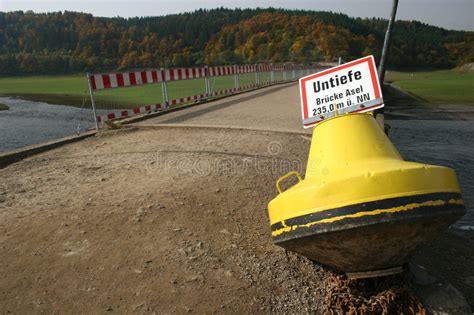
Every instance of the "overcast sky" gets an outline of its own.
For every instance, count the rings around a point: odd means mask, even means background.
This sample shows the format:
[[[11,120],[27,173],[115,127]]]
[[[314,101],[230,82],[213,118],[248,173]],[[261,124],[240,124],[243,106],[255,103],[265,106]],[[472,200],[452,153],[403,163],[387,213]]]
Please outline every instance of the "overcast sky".
[[[220,7],[235,8],[276,7],[339,12],[358,17],[383,17],[387,18],[390,12],[392,0],[277,0],[273,1],[257,0],[136,0],[86,0],[82,1],[74,0],[0,0],[0,11],[31,10],[38,12],[61,11],[65,10],[87,12],[99,16],[111,17],[116,16],[128,17],[135,16],[152,16],[191,11],[200,8],[211,8]],[[416,20],[450,29],[474,30],[474,0],[400,0],[397,18],[405,20]]]

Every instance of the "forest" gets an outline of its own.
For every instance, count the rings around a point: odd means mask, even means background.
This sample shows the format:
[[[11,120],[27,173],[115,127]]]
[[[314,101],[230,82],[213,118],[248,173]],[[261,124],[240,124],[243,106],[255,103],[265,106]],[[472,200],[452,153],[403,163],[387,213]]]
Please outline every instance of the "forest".
[[[339,57],[349,60],[372,54],[379,57],[388,20],[375,18],[370,19],[352,18],[340,13],[276,9],[230,9],[221,8],[209,10],[202,9],[193,12],[154,17],[112,18],[95,17],[90,14],[69,11],[40,14],[29,11],[0,12],[0,76],[39,74],[56,74],[107,71],[156,67],[176,67],[209,64],[279,63],[283,62],[310,63],[321,61],[334,61]],[[397,21],[394,30],[393,44],[389,60],[389,68],[448,68],[474,61],[474,32],[448,30],[414,21]]]

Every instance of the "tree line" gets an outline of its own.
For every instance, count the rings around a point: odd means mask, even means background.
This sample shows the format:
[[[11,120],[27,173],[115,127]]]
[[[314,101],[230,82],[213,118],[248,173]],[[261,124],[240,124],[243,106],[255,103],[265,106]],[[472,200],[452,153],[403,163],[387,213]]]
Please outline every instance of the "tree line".
[[[374,18],[370,19],[352,18],[340,13],[276,9],[221,9],[203,10],[186,13],[155,17],[115,18],[94,17],[90,14],[67,11],[41,14],[28,11],[0,12],[0,75],[47,74],[110,71],[124,69],[156,67],[169,67],[222,64],[237,64],[267,62],[286,62],[309,63],[320,61],[334,61],[339,57],[348,60],[372,54],[379,58],[387,20]],[[389,67],[447,68],[474,61],[474,32],[448,30],[414,21],[396,21],[391,52],[389,59]]]

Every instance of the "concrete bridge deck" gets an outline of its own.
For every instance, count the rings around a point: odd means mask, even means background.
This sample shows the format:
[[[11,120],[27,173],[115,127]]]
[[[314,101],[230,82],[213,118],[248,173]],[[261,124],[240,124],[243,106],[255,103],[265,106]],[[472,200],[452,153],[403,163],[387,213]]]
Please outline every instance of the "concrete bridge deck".
[[[303,129],[301,120],[298,85],[297,83],[291,83],[255,90],[250,92],[228,97],[197,106],[184,110],[149,119],[133,124],[137,126],[152,126],[160,124],[181,124],[247,128],[274,131],[303,132],[308,133],[311,131]]]

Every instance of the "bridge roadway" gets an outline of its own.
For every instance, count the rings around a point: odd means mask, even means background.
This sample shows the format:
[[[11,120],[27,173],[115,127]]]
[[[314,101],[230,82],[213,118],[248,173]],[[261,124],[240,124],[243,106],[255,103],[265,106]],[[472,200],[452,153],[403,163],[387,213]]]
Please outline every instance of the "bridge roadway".
[[[255,90],[250,92],[224,98],[180,111],[178,111],[136,123],[133,125],[140,126],[155,126],[161,124],[177,124],[217,126],[224,127],[235,127],[276,131],[286,131],[293,132],[310,133],[310,131],[303,129],[302,124],[298,86],[298,83],[289,83]]]

